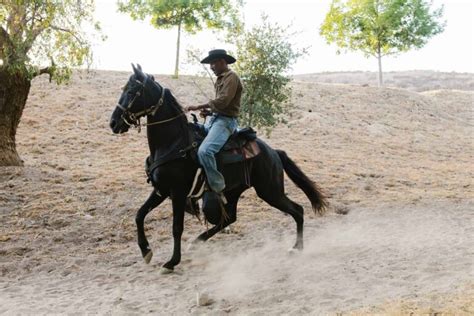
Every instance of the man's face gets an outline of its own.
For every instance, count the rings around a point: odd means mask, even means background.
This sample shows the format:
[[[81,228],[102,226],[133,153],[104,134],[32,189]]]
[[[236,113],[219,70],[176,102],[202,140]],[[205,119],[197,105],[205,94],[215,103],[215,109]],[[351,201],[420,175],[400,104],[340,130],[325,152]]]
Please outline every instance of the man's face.
[[[218,59],[211,62],[210,65],[211,70],[213,71],[216,76],[218,76],[224,72],[227,68],[227,64],[225,60],[221,58],[222,59]]]

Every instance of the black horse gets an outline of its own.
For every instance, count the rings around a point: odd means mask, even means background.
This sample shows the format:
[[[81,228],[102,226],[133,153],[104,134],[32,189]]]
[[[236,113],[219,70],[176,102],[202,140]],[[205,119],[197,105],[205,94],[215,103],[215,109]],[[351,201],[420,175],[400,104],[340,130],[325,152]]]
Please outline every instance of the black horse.
[[[168,89],[164,88],[149,75],[144,73],[138,64],[138,68],[133,65],[133,72],[124,88],[110,121],[110,127],[114,133],[126,133],[131,125],[140,125],[140,117],[147,117],[147,133],[150,155],[163,162],[150,175],[154,189],[147,200],[138,211],[136,217],[138,243],[143,257],[148,264],[151,259],[152,252],[144,232],[144,220],[147,214],[161,203],[168,197],[172,199],[174,248],[172,258],[162,266],[162,273],[171,272],[181,259],[181,239],[188,193],[193,185],[194,177],[199,166],[192,154],[194,150],[189,137],[189,124],[184,111]],[[272,206],[292,216],[296,223],[297,233],[296,243],[293,248],[299,250],[303,248],[303,233],[304,211],[302,207],[288,198],[284,191],[284,171],[297,186],[304,192],[311,202],[313,211],[323,213],[326,207],[326,200],[320,189],[313,183],[283,151],[275,150],[258,138],[257,143],[261,151],[259,155],[247,162],[247,180],[227,188],[224,193],[227,200],[225,210],[227,214],[220,223],[199,235],[194,243],[207,240],[230,224],[236,221],[236,209],[240,195],[252,185],[258,196]],[[226,180],[244,173],[242,163],[235,163],[226,166],[222,171]]]

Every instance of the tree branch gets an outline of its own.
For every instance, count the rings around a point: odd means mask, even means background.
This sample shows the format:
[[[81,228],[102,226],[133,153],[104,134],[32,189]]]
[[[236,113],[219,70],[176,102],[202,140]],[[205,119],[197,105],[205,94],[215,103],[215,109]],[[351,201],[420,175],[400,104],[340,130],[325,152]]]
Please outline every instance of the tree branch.
[[[26,25],[29,22],[31,22],[31,27],[33,28],[36,19],[36,15],[38,10],[39,5],[38,2],[35,2],[34,5],[31,15],[31,18],[27,18],[25,22]]]
[[[54,61],[52,66],[51,66],[38,69],[33,75],[33,77],[35,77],[39,76],[43,74],[48,74],[49,76],[49,82],[51,83],[54,71]]]
[[[52,25],[49,27],[54,30],[63,32],[68,33],[74,37],[80,44],[84,44],[83,38],[82,40],[76,33],[71,30],[63,28],[56,26]]]
[[[0,42],[6,43],[10,48],[11,46],[12,48],[13,44],[8,33],[7,32],[3,27],[0,27]]]
[[[0,27],[0,43],[2,43],[0,46],[0,58],[1,58],[3,62],[3,66],[5,66],[7,62],[7,57],[9,53],[10,55],[13,47],[13,44],[11,40],[9,35],[3,27]]]
[[[52,74],[52,67],[47,67],[39,69],[39,71],[38,75],[45,74],[53,75]]]
[[[10,35],[9,35],[12,40],[16,42],[16,41],[21,42],[21,36],[23,29],[24,23],[26,16],[26,8],[18,3],[11,6],[12,11],[7,19],[6,25]]]
[[[206,72],[208,76],[211,81],[213,86],[215,85],[214,79],[213,78],[207,67],[205,65],[201,64],[203,68]],[[200,65],[200,59],[193,51],[189,51],[189,53]]]
[[[36,39],[41,33],[44,29],[39,27],[37,28],[33,28],[30,32],[29,36],[25,39],[25,43],[24,48],[25,54],[30,50],[34,43]]]

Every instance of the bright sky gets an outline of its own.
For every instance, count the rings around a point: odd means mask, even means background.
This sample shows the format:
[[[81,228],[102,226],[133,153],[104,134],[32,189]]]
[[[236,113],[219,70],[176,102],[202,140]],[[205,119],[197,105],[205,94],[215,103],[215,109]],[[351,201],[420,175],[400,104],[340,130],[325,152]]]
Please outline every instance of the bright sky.
[[[93,68],[113,70],[130,70],[130,62],[139,62],[147,72],[158,74],[172,74],[174,68],[177,30],[173,29],[169,30],[159,30],[151,26],[148,21],[132,21],[128,15],[117,12],[115,0],[97,0],[96,18],[102,23],[103,32],[109,37],[105,42],[97,43],[94,48],[94,63]],[[261,14],[266,13],[271,21],[286,25],[292,23],[292,29],[300,34],[293,41],[299,47],[310,47],[308,55],[297,62],[293,68],[293,73],[297,74],[330,71],[351,71],[356,70],[377,71],[377,63],[375,58],[365,59],[361,53],[350,53],[336,54],[337,47],[326,44],[319,34],[319,28],[330,5],[331,0],[247,0],[244,9],[245,23],[249,26],[259,23]],[[445,31],[435,37],[422,49],[411,51],[395,57],[386,57],[383,61],[384,71],[412,70],[428,70],[466,72],[474,72],[474,0],[433,0],[434,7],[445,6],[444,14],[447,24]],[[186,59],[186,48],[196,48],[206,51],[215,48],[227,48],[220,35],[207,31],[194,35],[182,34],[181,48],[182,60]],[[180,72],[187,72],[184,65]]]

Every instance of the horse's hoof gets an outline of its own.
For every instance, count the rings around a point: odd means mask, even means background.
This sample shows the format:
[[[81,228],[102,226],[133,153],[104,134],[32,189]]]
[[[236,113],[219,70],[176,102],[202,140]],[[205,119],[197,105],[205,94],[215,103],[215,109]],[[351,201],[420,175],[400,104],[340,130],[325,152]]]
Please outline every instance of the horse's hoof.
[[[293,247],[293,248],[288,249],[288,253],[291,255],[293,255],[298,254],[302,252],[302,249],[296,248]]]
[[[165,267],[161,267],[159,272],[161,275],[165,275],[173,273],[173,270]]]
[[[203,243],[200,241],[194,241],[188,245],[187,250],[189,252],[193,252],[199,249],[199,246]]]
[[[204,241],[200,239],[196,239],[190,243],[187,248],[187,251],[190,252],[196,251],[198,248],[204,244]]]
[[[153,256],[153,253],[150,249],[149,252],[144,256],[143,257],[144,260],[146,264],[149,264]]]

